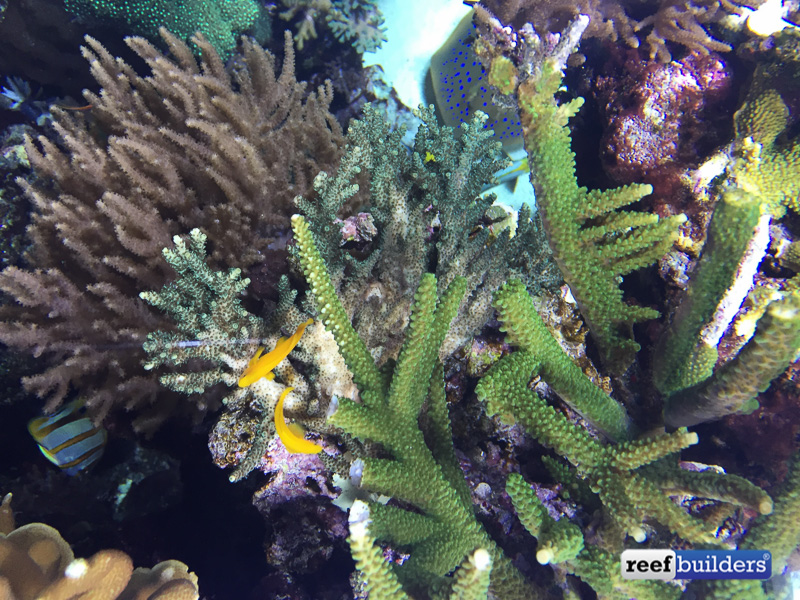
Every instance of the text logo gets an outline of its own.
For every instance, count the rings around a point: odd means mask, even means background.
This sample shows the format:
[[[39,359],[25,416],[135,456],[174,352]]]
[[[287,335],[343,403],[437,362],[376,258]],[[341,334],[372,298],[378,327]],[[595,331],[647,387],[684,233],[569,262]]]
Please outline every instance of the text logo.
[[[772,571],[771,553],[766,550],[665,550],[643,549],[641,550],[625,550],[621,556],[621,574],[624,579],[658,579],[662,580],[681,579],[769,579]]]

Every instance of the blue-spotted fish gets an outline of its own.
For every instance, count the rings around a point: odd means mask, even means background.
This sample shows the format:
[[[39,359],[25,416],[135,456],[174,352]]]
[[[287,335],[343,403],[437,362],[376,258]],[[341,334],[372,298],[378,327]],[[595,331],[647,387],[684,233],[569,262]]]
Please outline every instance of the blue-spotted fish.
[[[485,127],[492,129],[503,145],[504,152],[511,160],[511,165],[495,174],[492,182],[485,187],[485,191],[499,184],[508,183],[512,185],[519,177],[528,178],[529,170],[527,156],[523,147],[522,128],[515,106],[502,107],[493,103],[486,72],[472,48],[472,40],[474,28],[471,13],[464,17],[447,40],[431,58],[430,73],[434,99],[439,114],[445,124],[458,129],[463,122],[470,122],[475,112],[479,110],[489,115]]]
[[[96,426],[86,414],[84,402],[80,400],[75,400],[53,415],[34,418],[28,424],[28,430],[38,445],[43,455],[69,475],[75,475],[85,470],[98,461],[102,454],[107,440],[107,431],[101,426]]]
[[[459,127],[462,122],[470,121],[475,111],[480,110],[489,116],[485,127],[492,129],[508,154],[513,154],[522,147],[522,134],[521,125],[515,107],[504,108],[493,104],[485,70],[472,49],[471,35],[474,29],[471,13],[465,16],[447,40],[431,58],[430,75],[436,104],[443,121],[451,127]]]

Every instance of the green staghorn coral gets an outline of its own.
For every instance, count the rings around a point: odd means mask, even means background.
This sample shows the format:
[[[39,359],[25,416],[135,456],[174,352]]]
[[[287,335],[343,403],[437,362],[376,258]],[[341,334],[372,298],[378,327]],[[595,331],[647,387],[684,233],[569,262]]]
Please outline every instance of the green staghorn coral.
[[[371,522],[369,505],[358,499],[351,508],[349,521],[350,535],[348,539],[352,554],[355,560],[359,578],[364,584],[371,598],[382,600],[412,600],[402,588],[396,574],[384,558],[375,538],[370,531]],[[462,562],[453,577],[453,585],[446,596],[447,600],[489,600],[490,575],[492,566],[492,557],[484,548],[478,548]],[[436,595],[432,597],[444,600],[445,596]]]
[[[655,351],[662,359],[656,363],[654,378],[657,388],[668,396],[665,405],[665,421],[672,426],[690,425],[736,413],[748,413],[758,407],[756,397],[794,361],[800,349],[800,318],[796,285],[790,282],[781,293],[754,298],[764,315],[752,338],[734,358],[714,372],[718,359],[717,347],[753,284],[754,277],[770,241],[769,228],[771,220],[783,217],[787,208],[797,212],[800,189],[800,143],[780,143],[788,121],[788,110],[777,91],[770,86],[772,82],[768,67],[759,66],[747,98],[735,117],[737,137],[732,160],[715,209],[700,260],[694,271],[687,291]]]
[[[396,572],[404,587],[411,590],[440,590],[450,584],[444,577],[477,548],[485,548],[493,562],[491,585],[496,595],[509,599],[530,597],[531,593],[518,573],[475,519],[464,480],[454,455],[444,399],[444,383],[437,356],[440,345],[463,297],[467,281],[455,277],[437,303],[436,278],[431,274],[424,274],[416,293],[411,317],[404,344],[389,380],[378,369],[351,324],[333,286],[308,224],[302,216],[294,215],[292,225],[303,270],[318,308],[320,320],[333,334],[358,387],[361,403],[342,398],[330,419],[333,424],[361,440],[380,444],[386,456],[382,458],[368,457],[356,462],[351,472],[367,490],[391,496],[415,507],[414,512],[396,505],[369,504],[370,535],[409,547],[411,556]],[[434,426],[429,432],[430,446],[418,425],[418,417],[427,396]],[[394,583],[382,577],[380,585],[399,593]],[[365,552],[375,553],[362,545],[356,549],[360,556]]]
[[[358,387],[357,393],[342,397],[329,421],[369,448],[353,465],[351,474],[366,490],[393,495],[393,503],[356,502],[351,513],[349,542],[365,588],[377,599],[436,598],[528,598],[540,591],[523,581],[474,517],[470,496],[453,449],[441,364],[436,360],[468,284],[454,271],[423,273],[433,262],[421,260],[408,276],[416,288],[408,313],[408,325],[397,329],[404,339],[396,361],[377,367],[376,352],[360,336],[344,298],[357,298],[355,282],[364,284],[387,266],[380,257],[370,257],[362,264],[340,250],[337,228],[331,218],[346,197],[359,191],[352,182],[362,166],[370,170],[372,195],[387,194],[396,210],[384,215],[376,204],[373,215],[382,228],[389,227],[395,214],[409,215],[409,193],[418,183],[421,196],[435,206],[438,185],[447,180],[435,172],[442,155],[422,144],[410,155],[368,147],[370,137],[383,130],[388,140],[393,134],[375,117],[362,139],[351,148],[336,177],[320,176],[315,184],[323,203],[297,200],[310,222],[297,215],[291,220],[297,243],[296,256],[308,281],[320,321],[332,333]],[[478,393],[489,402],[490,411],[516,421],[565,460],[550,460],[566,484],[570,478],[584,507],[603,505],[611,525],[597,537],[566,519],[552,521],[519,475],[510,477],[506,488],[522,521],[539,542],[537,558],[579,576],[603,598],[671,599],[681,593],[675,585],[622,581],[618,566],[620,531],[642,539],[644,520],[653,519],[683,538],[696,543],[715,543],[716,524],[691,517],[667,496],[685,494],[748,507],[767,514],[773,506],[767,494],[744,479],[710,472],[687,472],[678,465],[677,453],[698,439],[684,430],[637,440],[624,408],[592,384],[561,350],[534,309],[526,284],[511,280],[496,295],[496,306],[509,341],[520,349],[500,361],[479,384]],[[229,300],[213,300],[202,285],[183,290],[203,301],[196,306],[187,306],[185,296],[167,291],[153,298],[188,322],[191,314],[232,314],[231,327],[248,315],[217,310]],[[540,377],[590,423],[588,430],[574,424],[530,390],[531,377]],[[434,239],[437,256],[452,261],[465,254],[463,240],[444,229]],[[215,277],[203,271],[203,252],[195,252],[201,259],[185,270],[223,298],[226,292]],[[401,567],[386,562],[378,545],[382,540],[411,555]],[[408,227],[411,254],[424,255],[422,219]],[[418,170],[411,184],[395,171],[373,167],[408,160]],[[477,201],[461,214],[446,213],[452,208],[440,207],[443,222],[459,218],[465,223],[482,213]],[[243,284],[234,275],[228,294],[235,298]],[[363,266],[367,269],[343,288],[342,281]],[[596,427],[616,444],[607,444],[593,436]],[[332,278],[325,259],[340,263]],[[327,240],[320,253],[314,236]],[[186,336],[203,330],[198,321]],[[440,139],[439,132],[430,130],[428,139]],[[160,349],[168,356],[169,339]],[[625,236],[610,233],[610,242]],[[424,161],[427,152],[437,160]],[[452,161],[456,173],[461,162]]]
[[[640,347],[632,338],[632,324],[659,316],[655,309],[625,303],[619,286],[622,276],[653,263],[668,250],[685,216],[661,218],[652,213],[618,209],[632,204],[651,193],[650,185],[634,185],[603,191],[579,187],[575,174],[575,156],[570,147],[569,119],[577,113],[584,101],[579,97],[558,105],[555,96],[562,84],[563,68],[588,22],[588,17],[581,16],[564,32],[558,45],[552,52],[545,52],[542,42],[531,32],[523,37],[522,56],[516,47],[496,39],[498,30],[485,10],[477,8],[482,35],[476,43],[476,52],[490,73],[495,71],[495,61],[502,61],[507,73],[510,62],[504,51],[517,59],[516,87],[515,92],[539,211],[556,261],[577,302],[594,338],[600,347],[604,363],[613,371],[622,372],[629,366]]]
[[[697,594],[701,594],[709,600],[771,600],[792,598],[792,585],[787,580],[787,565],[791,556],[800,544],[800,457],[795,456],[789,475],[777,495],[773,514],[760,517],[756,520],[739,545],[740,549],[769,550],[772,555],[772,577],[764,582],[757,580],[724,580],[701,582],[695,582],[690,588]]]
[[[765,314],[759,321],[754,335],[733,360],[727,363],[701,384],[681,391],[669,397],[665,407],[665,419],[669,424],[686,426],[718,418],[731,413],[750,413],[758,407],[757,396],[762,392],[796,360],[800,351],[800,290],[795,288],[776,295],[780,298],[769,303]]]
[[[115,0],[65,0],[66,10],[78,16],[125,23],[128,32],[144,36],[155,41],[159,41],[159,29],[163,27],[186,42],[197,32],[201,32],[223,58],[230,56],[236,48],[237,38],[239,34],[253,27],[260,14],[259,3],[253,0],[146,0],[119,2]]]
[[[529,533],[537,538],[537,560],[541,563],[564,563],[568,570],[592,586],[600,598],[623,600],[634,597],[640,600],[662,600],[675,599],[681,594],[678,587],[662,581],[627,580],[621,577],[618,555],[594,545],[585,547],[583,534],[578,526],[563,518],[557,521],[552,518],[534,492],[519,474],[510,474],[506,488],[521,522]]]
[[[537,538],[538,544],[536,558],[540,564],[557,563],[576,558],[584,547],[583,535],[579,527],[565,519],[556,521],[548,514],[547,510],[530,487],[519,474],[513,473],[508,478],[506,485],[506,491],[511,498],[515,509],[520,520],[527,531]]]
[[[667,394],[689,387],[705,380],[711,375],[718,359],[717,346],[725,326],[708,327],[727,292],[742,275],[739,266],[748,249],[753,248],[751,241],[758,232],[758,251],[751,252],[756,260],[750,260],[747,272],[751,281],[768,241],[766,223],[762,218],[761,203],[752,196],[735,189],[725,192],[718,203],[712,219],[701,259],[694,271],[689,288],[673,318],[671,325],[662,337],[656,351],[661,358],[654,366],[654,382],[660,391]],[[735,313],[742,300],[741,294],[749,288],[749,282],[737,299],[728,301]],[[729,308],[725,317],[726,321],[733,317]]]
[[[541,375],[561,398],[591,423],[615,441],[623,441],[631,437],[632,427],[625,409],[591,382],[563,351],[535,309],[524,286],[518,280],[513,280],[501,287],[502,293],[496,295],[495,304],[510,342],[536,358]]]
[[[715,539],[713,530],[700,521],[691,517],[673,503],[662,491],[669,490],[673,493],[676,487],[705,497],[748,504],[764,512],[771,511],[771,502],[766,494],[742,478],[716,477],[715,482],[703,477],[702,483],[690,474],[683,480],[677,467],[673,469],[675,453],[697,442],[697,435],[683,429],[671,434],[606,446],[590,436],[586,430],[572,423],[527,387],[532,375],[540,375],[546,379],[548,370],[535,349],[515,352],[499,361],[481,380],[476,390],[479,397],[487,402],[488,410],[506,420],[512,419],[520,423],[542,443],[552,448],[571,463],[579,477],[588,482],[593,491],[599,494],[605,508],[620,530],[641,541],[645,535],[642,526],[644,517],[652,517],[685,539],[702,543],[712,543]],[[537,329],[535,322],[537,317],[531,298],[520,283],[511,281],[498,291],[495,304],[501,321],[513,340],[530,338]],[[585,378],[578,371],[573,377]],[[616,404],[608,397],[608,405]]]

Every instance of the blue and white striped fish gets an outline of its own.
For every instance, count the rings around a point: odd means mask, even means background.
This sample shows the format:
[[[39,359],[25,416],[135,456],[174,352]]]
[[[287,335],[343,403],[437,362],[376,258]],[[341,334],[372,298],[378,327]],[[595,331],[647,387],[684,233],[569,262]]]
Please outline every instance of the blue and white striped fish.
[[[95,426],[86,414],[83,400],[78,399],[70,403],[54,415],[35,418],[28,423],[28,429],[45,457],[69,475],[76,475],[96,463],[102,455],[107,439],[107,431],[101,426]]]

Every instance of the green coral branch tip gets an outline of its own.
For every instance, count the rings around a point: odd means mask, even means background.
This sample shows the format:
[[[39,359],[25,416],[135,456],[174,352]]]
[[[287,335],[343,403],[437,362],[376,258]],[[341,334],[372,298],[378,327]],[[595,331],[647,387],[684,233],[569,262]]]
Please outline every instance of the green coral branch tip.
[[[534,356],[541,363],[539,373],[562,399],[585,418],[616,442],[632,438],[632,425],[624,407],[593,384],[563,351],[540,317],[525,286],[519,280],[511,280],[502,286],[495,295],[495,306],[498,311],[500,320],[512,343]]]
[[[754,335],[734,359],[724,365],[710,378],[698,386],[685,390],[668,398],[664,409],[665,421],[672,426],[689,425],[720,418],[728,414],[752,412],[758,405],[756,398],[796,359],[800,350],[800,288],[784,292],[781,297],[768,305],[766,313],[759,321]]]
[[[565,518],[556,521],[551,517],[534,492],[519,474],[514,473],[509,476],[506,485],[506,490],[511,499],[518,516],[528,532],[537,538],[538,546],[536,557],[539,564],[553,564],[575,559],[584,547],[584,539],[580,528]]]

